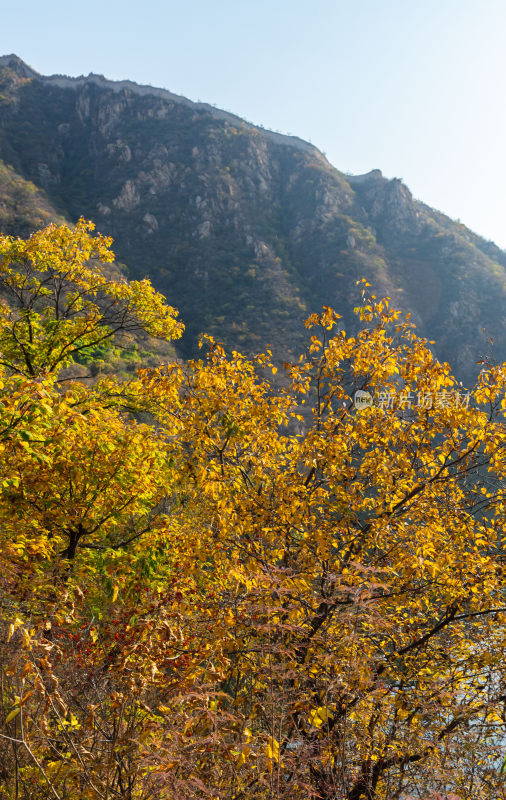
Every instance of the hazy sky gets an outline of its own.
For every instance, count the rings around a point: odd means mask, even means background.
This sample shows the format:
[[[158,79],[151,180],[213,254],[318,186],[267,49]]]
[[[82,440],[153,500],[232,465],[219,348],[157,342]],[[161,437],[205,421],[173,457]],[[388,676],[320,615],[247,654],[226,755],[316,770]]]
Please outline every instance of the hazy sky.
[[[87,0],[81,3],[56,0],[27,0],[20,6],[5,3],[0,17],[0,54],[16,53],[40,73],[78,75],[92,72],[167,88],[193,99],[213,103],[258,124],[313,141],[340,170],[359,174],[379,167],[387,177],[401,177],[416,197],[461,221],[480,234],[506,248],[506,0],[255,0],[203,0],[130,3],[126,0]]]

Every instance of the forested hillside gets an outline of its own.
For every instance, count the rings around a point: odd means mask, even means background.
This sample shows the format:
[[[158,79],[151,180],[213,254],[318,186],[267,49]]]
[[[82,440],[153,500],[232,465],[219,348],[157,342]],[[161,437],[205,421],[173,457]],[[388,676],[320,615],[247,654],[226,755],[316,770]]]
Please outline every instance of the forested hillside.
[[[132,278],[147,276],[180,312],[187,328],[178,348],[185,358],[195,353],[199,334],[204,331],[250,355],[270,345],[280,361],[294,356],[302,345],[301,326],[306,316],[326,304],[339,310],[345,330],[356,332],[357,279],[366,278],[379,296],[389,295],[396,305],[411,313],[421,335],[433,341],[439,358],[450,361],[458,377],[472,384],[479,368],[475,362],[490,352],[500,361],[506,352],[504,313],[506,305],[505,253],[459,224],[414,199],[401,180],[386,180],[377,169],[365,176],[348,176],[336,170],[316,148],[302,140],[269,132],[205,104],[195,103],[162,90],[109,80],[97,75],[78,78],[40,76],[13,55],[0,58],[0,157],[4,162],[0,192],[0,223],[5,233],[25,233],[51,216],[74,222],[82,215],[95,221],[100,232],[114,237],[116,254]]]

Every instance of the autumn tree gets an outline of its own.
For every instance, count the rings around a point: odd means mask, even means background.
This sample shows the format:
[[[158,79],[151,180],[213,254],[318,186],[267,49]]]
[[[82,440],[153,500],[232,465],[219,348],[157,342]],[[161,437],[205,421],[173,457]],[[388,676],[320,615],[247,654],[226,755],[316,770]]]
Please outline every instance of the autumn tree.
[[[270,370],[267,356],[250,363],[237,353],[229,357],[213,342],[207,360],[144,375],[147,396],[159,419],[170,427],[175,413],[181,424],[181,474],[187,477],[185,505],[169,523],[192,542],[186,569],[196,557],[205,567],[209,587],[200,628],[191,614],[187,653],[192,654],[192,634],[207,638],[212,656],[206,670],[200,661],[192,700],[178,716],[191,742],[166,738],[151,755],[180,796],[195,797],[195,778],[219,798],[329,798],[383,800],[448,791],[463,799],[503,797],[505,675],[503,657],[506,613],[503,572],[505,435],[504,367],[484,366],[473,392],[466,392],[397,313],[373,299],[356,310],[367,326],[355,337],[331,333],[339,317],[329,309],[307,321],[311,334],[309,353],[287,369],[292,382],[286,391],[274,392],[268,378],[257,378],[258,366]],[[174,384],[174,372],[184,373],[184,403],[178,411],[163,396]],[[368,392],[373,403],[355,407],[355,391]],[[199,685],[206,700],[197,712],[195,699]],[[213,618],[212,632],[201,629],[207,614]]]
[[[183,327],[176,319],[177,314],[153,289],[149,281],[111,280],[104,267],[114,260],[109,237],[89,235],[95,226],[81,218],[74,228],[52,225],[32,235],[28,240],[12,237],[0,237],[0,258],[1,334],[0,343],[2,363],[9,374],[18,373],[30,377],[36,377],[44,373],[56,375],[82,353],[88,352],[121,333],[142,332],[166,339],[179,338]]]
[[[357,311],[364,327],[355,337],[338,330],[338,315],[329,309],[308,318],[308,351],[279,375],[269,353],[248,359],[204,337],[202,359],[144,370],[127,383],[103,378],[92,386],[58,380],[73,358],[129,325],[169,339],[181,332],[174,313],[148,285],[113,284],[93,258],[110,259],[109,243],[81,224],[74,230],[51,228],[27,241],[0,239],[5,304],[0,331],[4,369],[0,411],[4,483],[0,502],[4,638],[1,648],[3,719],[0,755],[4,798],[218,798],[222,800],[388,800],[453,795],[464,800],[503,798],[506,605],[504,601],[505,368],[484,364],[475,388],[467,392],[388,302],[365,297]]]
[[[167,462],[166,448],[155,428],[136,419],[136,385],[105,378],[88,387],[65,377],[74,359],[121,334],[144,334],[171,340],[183,330],[174,310],[145,282],[112,281],[102,265],[113,259],[108,238],[91,236],[92,225],[81,220],[74,228],[51,226],[26,240],[0,237],[1,321],[0,450],[2,457],[2,492],[0,498],[0,526],[3,639],[2,652],[3,730],[0,746],[0,795],[6,797],[98,797],[136,785],[136,776],[130,770],[139,733],[138,682],[145,670],[150,674],[149,659],[144,659],[134,676],[112,678],[107,672],[117,656],[130,617],[124,612],[123,627],[109,620],[119,592],[125,601],[131,592],[129,608],[139,614],[154,590],[149,579],[152,568],[164,575],[159,533],[173,477]],[[122,703],[110,699],[120,687],[125,689]]]

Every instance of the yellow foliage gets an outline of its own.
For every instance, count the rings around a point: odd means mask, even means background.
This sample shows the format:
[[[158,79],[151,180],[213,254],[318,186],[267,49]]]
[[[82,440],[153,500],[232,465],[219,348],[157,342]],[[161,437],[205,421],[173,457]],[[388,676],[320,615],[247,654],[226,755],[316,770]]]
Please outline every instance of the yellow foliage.
[[[2,675],[4,737],[18,739],[17,762],[8,750],[8,797],[15,795],[15,770],[29,800],[47,796],[93,798],[117,796],[171,798],[203,796],[291,800],[334,796],[383,800],[427,786],[427,793],[451,790],[465,800],[497,800],[504,733],[506,614],[504,607],[505,474],[504,367],[484,369],[466,404],[450,402],[457,383],[387,301],[364,297],[357,313],[368,326],[353,337],[333,331],[339,318],[329,307],[308,319],[310,351],[287,369],[281,388],[269,382],[276,369],[269,352],[250,360],[204,337],[202,357],[186,364],[169,363],[121,384],[109,377],[90,387],[58,377],[78,351],[91,349],[121,321],[169,339],[181,333],[175,314],[148,283],[111,283],[96,260],[111,261],[110,240],[90,235],[91,226],[81,220],[74,230],[50,227],[27,241],[0,238],[0,283],[32,303],[1,307],[0,455],[3,467],[0,500],[0,578],[3,598]],[[357,388],[372,395],[371,406],[355,410],[353,398]],[[448,391],[432,408],[416,400]],[[403,404],[383,401],[403,394]]]

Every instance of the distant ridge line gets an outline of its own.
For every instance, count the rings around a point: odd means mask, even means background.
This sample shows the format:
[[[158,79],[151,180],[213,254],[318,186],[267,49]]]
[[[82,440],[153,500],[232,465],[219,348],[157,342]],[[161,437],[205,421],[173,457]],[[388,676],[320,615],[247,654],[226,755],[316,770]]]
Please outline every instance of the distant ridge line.
[[[313,154],[327,161],[325,157],[317,147],[297,137],[279,133],[257,126],[244,120],[239,116],[215,107],[207,103],[193,101],[181,95],[177,95],[169,90],[148,85],[141,85],[129,80],[110,80],[99,74],[91,73],[87,76],[74,77],[58,74],[47,76],[42,75],[29,66],[16,54],[0,56],[0,67],[14,67],[16,71],[25,77],[38,80],[43,83],[62,88],[76,89],[81,86],[92,84],[118,93],[125,90],[142,96],[153,96],[189,107],[208,112],[216,118],[236,124],[246,125],[249,129],[257,130],[277,144],[296,148]]]

